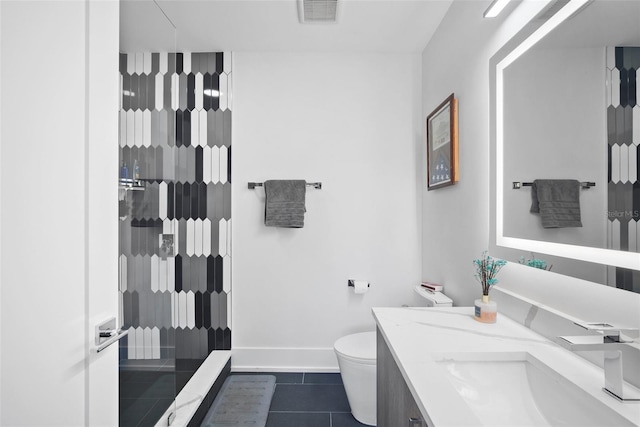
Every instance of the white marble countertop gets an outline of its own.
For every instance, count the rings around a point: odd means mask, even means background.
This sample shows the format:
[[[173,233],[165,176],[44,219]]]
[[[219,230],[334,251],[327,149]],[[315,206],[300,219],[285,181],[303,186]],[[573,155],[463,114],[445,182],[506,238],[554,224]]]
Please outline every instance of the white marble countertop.
[[[603,393],[604,374],[601,369],[499,313],[496,324],[484,324],[473,319],[473,307],[433,308],[410,308],[372,308],[373,314],[377,324],[397,363],[413,396],[429,426],[441,427],[452,426],[479,426],[484,424],[455,389],[438,362],[449,354],[458,355],[462,353],[482,358],[483,354],[494,353],[526,352],[549,367],[633,424],[640,425],[640,403],[622,403]]]

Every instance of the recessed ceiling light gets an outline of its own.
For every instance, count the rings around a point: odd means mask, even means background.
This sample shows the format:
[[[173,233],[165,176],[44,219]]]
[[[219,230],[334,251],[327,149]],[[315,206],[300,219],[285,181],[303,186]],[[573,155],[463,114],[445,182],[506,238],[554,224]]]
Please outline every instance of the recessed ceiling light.
[[[504,8],[509,2],[511,0],[494,0],[487,9],[484,13],[483,16],[485,18],[492,18],[498,16],[498,15]]]

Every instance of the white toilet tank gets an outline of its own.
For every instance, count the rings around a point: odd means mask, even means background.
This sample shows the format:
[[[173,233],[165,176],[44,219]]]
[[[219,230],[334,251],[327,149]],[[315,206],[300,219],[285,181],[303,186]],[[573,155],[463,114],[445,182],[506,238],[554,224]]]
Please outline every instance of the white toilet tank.
[[[452,300],[441,292],[433,292],[425,288],[420,285],[416,285],[414,288],[416,293],[422,297],[427,307],[452,307]]]

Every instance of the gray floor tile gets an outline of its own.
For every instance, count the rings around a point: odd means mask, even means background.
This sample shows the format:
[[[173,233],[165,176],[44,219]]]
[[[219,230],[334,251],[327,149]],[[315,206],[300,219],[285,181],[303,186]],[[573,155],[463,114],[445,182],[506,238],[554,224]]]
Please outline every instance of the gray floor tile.
[[[366,425],[361,423],[355,419],[351,413],[335,413],[331,413],[332,427],[361,427]]]
[[[304,412],[300,413],[290,412],[270,412],[267,421],[266,427],[331,427],[330,413],[322,413]]]
[[[290,384],[277,384],[271,406],[271,411],[323,412],[351,412],[343,385],[311,384],[306,385]]]
[[[304,384],[343,384],[342,379],[340,373],[305,373],[303,381]]]

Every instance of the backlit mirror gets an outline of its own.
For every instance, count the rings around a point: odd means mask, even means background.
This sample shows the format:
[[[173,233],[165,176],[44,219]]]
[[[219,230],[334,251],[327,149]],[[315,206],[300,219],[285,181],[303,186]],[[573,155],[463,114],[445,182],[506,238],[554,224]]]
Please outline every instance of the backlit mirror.
[[[591,266],[595,276],[584,278],[640,292],[640,182],[638,168],[640,161],[640,108],[637,103],[636,69],[640,67],[640,2],[621,0],[572,0],[550,3],[510,45],[492,60],[495,70],[494,94],[495,180],[495,241],[497,246],[563,258],[559,273],[570,274],[567,259],[595,263],[601,267]],[[529,184],[537,179],[571,179],[584,183],[579,192],[581,227],[545,228],[539,214],[531,213],[532,189]]]

